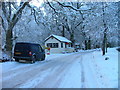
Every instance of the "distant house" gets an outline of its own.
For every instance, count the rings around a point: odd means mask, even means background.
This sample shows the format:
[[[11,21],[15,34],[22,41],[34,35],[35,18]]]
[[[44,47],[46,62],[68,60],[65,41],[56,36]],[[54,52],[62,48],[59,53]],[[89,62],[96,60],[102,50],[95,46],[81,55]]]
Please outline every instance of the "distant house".
[[[75,43],[75,46],[74,46],[76,53],[80,48],[80,43]]]
[[[50,49],[50,53],[60,53],[69,52],[73,52],[74,50],[74,48],[72,46],[72,42],[66,38],[61,36],[55,35],[51,34],[53,35],[51,35],[45,39],[45,47],[49,47]]]

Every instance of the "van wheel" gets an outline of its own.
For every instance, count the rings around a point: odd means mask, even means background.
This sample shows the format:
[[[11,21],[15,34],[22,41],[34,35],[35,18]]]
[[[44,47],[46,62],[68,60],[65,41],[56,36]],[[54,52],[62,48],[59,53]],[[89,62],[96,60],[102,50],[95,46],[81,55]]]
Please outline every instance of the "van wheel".
[[[35,63],[35,61],[31,61],[31,64]]]
[[[36,60],[34,55],[32,58],[31,64],[35,63]]]
[[[41,61],[45,60],[45,54],[44,56],[41,60]]]
[[[16,62],[19,62],[19,59],[15,59]]]

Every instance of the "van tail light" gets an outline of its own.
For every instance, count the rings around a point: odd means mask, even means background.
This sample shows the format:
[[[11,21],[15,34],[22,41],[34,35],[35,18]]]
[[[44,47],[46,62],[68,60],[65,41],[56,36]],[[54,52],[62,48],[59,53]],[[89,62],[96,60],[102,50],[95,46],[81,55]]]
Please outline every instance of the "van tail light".
[[[29,55],[30,56],[32,56],[32,52],[30,50]]]

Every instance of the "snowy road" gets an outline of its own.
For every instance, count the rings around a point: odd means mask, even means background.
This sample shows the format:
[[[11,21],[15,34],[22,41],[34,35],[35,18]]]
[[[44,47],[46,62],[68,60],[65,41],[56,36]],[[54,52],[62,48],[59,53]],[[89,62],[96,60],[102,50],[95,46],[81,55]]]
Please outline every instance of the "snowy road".
[[[23,88],[27,87],[40,88],[55,88],[59,87],[63,88],[64,87],[76,87],[80,88],[82,84],[81,80],[84,81],[81,78],[81,61],[83,60],[79,59],[82,55],[82,53],[77,53],[75,54],[70,54],[63,56],[65,55],[58,57],[52,59],[54,60],[49,60],[41,62],[35,62],[37,63],[30,65],[32,64],[26,64],[13,62],[11,63],[15,64],[10,66],[8,72],[6,69],[6,72],[3,72],[3,88],[8,88],[13,87],[11,88],[19,87]],[[4,71],[4,67],[3,66],[3,71]],[[71,79],[73,80],[68,80]],[[21,65],[22,64],[24,65]]]
[[[96,76],[96,72],[94,72],[91,66],[91,63],[88,62],[91,60],[85,59],[87,60],[83,59],[85,55],[89,55],[90,57],[88,58],[92,58],[92,52],[78,52],[80,53],[76,53],[61,55],[57,55],[59,56],[54,57],[54,55],[48,56],[45,61],[39,62],[41,61],[34,63],[36,64],[31,64],[12,62],[7,62],[3,65],[2,80],[2,87],[5,88],[94,88],[107,87],[106,84],[102,84],[102,80],[100,83],[98,80]],[[9,66],[6,65],[10,64],[9,65]]]

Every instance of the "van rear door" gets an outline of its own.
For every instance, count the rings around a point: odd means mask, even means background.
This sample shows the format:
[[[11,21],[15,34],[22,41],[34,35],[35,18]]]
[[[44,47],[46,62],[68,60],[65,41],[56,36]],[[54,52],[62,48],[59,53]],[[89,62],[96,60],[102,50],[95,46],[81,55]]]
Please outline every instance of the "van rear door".
[[[41,59],[44,59],[45,53],[41,46],[39,44],[39,55]]]
[[[29,53],[31,49],[29,44],[23,43],[16,43],[14,51],[14,56],[27,57],[29,56]]]

